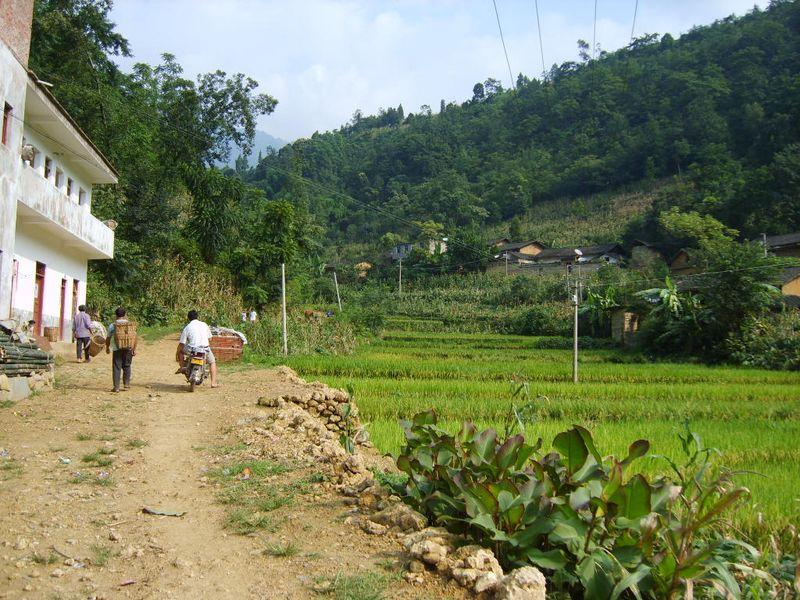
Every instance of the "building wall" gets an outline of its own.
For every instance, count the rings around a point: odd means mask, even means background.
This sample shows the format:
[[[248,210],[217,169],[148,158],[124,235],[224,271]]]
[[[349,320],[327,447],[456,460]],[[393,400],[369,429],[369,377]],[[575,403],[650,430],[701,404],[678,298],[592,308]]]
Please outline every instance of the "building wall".
[[[36,150],[35,158],[32,164],[24,166],[25,169],[30,169],[37,174],[53,188],[60,192],[64,197],[74,204],[82,206],[86,211],[90,211],[91,205],[92,184],[70,166],[59,160],[57,154],[62,154],[61,150],[51,142],[41,137],[39,133],[25,127],[23,141],[33,146]],[[45,177],[45,167],[46,159],[50,159],[51,167],[49,177]],[[73,182],[71,195],[67,196],[67,183],[70,178]],[[56,184],[56,174],[59,169],[62,173],[60,186]],[[84,193],[82,197],[80,193],[82,189]]]
[[[68,342],[71,337],[72,318],[77,309],[72,302],[73,281],[78,280],[78,305],[86,302],[87,259],[76,252],[70,252],[48,238],[41,235],[37,228],[18,223],[14,258],[18,261],[18,270],[14,285],[11,316],[21,322],[25,322],[33,318],[35,282],[37,261],[45,265],[45,277],[41,327],[56,327],[60,326],[61,306],[61,282],[66,278],[65,309],[65,326],[61,334],[61,339]]]
[[[790,246],[783,248],[774,249],[770,249],[770,252],[775,255],[781,257],[800,257],[800,244],[795,246]]]
[[[521,254],[525,254],[533,256],[538,255],[542,251],[542,247],[537,244],[531,244],[522,247],[516,251]]]
[[[22,65],[27,66],[28,61],[34,0],[2,0],[0,4],[0,38],[15,55]]]
[[[800,297],[800,276],[787,282],[782,285],[781,290],[784,296],[795,296]]]
[[[6,284],[11,278],[17,203],[16,198],[17,184],[22,163],[20,153],[23,134],[23,120],[26,89],[28,76],[25,69],[8,46],[0,40],[0,112],[7,103],[14,110],[8,124],[8,139],[5,145],[0,143],[0,318],[5,318],[9,315],[10,305],[10,286]],[[5,20],[19,2],[8,2],[2,1],[0,6],[0,31],[4,39],[8,33],[5,29]]]

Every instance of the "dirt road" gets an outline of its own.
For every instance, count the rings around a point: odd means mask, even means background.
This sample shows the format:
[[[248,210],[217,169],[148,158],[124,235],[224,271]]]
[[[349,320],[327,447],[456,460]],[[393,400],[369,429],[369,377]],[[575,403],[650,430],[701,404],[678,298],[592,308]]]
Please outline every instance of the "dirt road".
[[[211,474],[248,453],[235,434],[237,421],[264,410],[255,406],[256,397],[280,392],[280,379],[273,370],[223,370],[221,388],[188,392],[181,376],[173,375],[175,338],[143,345],[134,361],[131,391],[111,394],[110,358],[101,354],[88,365],[70,362],[57,368],[57,389],[0,409],[0,564],[0,598],[309,598],[327,580],[351,582],[355,591],[351,596],[334,586],[337,597],[380,597],[356,595],[359,584],[385,588],[386,597],[441,597],[445,589],[408,587],[397,575],[400,557],[397,540],[369,535],[343,523],[344,500],[330,491],[310,489],[275,512],[275,527],[243,536],[225,526],[231,509],[219,502],[220,487]],[[155,516],[142,513],[143,506],[186,513],[182,516]],[[291,549],[290,556],[270,556],[265,548]],[[276,477],[276,486],[302,474],[287,473]],[[363,581],[349,576],[368,573]]]

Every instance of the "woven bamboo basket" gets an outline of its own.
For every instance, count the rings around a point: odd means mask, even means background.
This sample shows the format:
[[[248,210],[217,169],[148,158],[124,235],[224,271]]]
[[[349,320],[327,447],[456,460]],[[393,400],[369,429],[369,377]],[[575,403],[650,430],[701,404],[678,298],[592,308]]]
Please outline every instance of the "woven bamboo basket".
[[[101,352],[105,345],[105,338],[101,335],[95,335],[91,336],[89,347],[89,352],[90,356],[95,357]]]
[[[136,338],[136,323],[132,321],[125,323],[115,323],[115,333],[114,333],[117,345],[120,348],[130,348],[134,346]]]

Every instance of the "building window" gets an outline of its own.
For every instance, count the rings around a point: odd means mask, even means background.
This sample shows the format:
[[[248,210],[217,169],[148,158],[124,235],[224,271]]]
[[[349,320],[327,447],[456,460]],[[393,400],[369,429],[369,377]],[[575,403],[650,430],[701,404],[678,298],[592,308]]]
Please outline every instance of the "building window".
[[[66,195],[70,198],[72,198],[73,188],[73,181],[71,178],[67,178],[67,180]]]
[[[12,107],[7,103],[4,104],[2,127],[2,144],[7,145],[9,141],[10,133],[10,123],[13,111]]]
[[[64,175],[62,170],[58,168],[56,168],[55,175],[55,185],[59,190],[62,189],[64,182]]]
[[[49,180],[51,178],[53,171],[53,160],[49,157],[45,157],[44,162],[44,177]]]
[[[85,190],[81,188],[79,188],[78,197],[78,201],[79,205],[84,206],[88,205],[88,199],[87,194]]]

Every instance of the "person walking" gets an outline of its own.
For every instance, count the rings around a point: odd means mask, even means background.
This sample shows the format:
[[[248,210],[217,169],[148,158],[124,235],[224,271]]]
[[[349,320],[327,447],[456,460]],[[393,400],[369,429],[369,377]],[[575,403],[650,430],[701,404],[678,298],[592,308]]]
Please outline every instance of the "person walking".
[[[108,327],[108,336],[106,340],[106,353],[112,353],[112,375],[113,387],[112,392],[116,393],[120,391],[120,378],[122,379],[123,389],[126,391],[130,389],[130,384],[132,368],[132,360],[135,355],[138,341],[135,331],[135,325],[130,332],[132,323],[126,317],[126,310],[120,307],[115,310],[116,320]],[[124,339],[118,334],[124,331],[131,334]]]
[[[72,326],[73,332],[73,336],[76,342],[77,360],[78,363],[84,362],[90,362],[89,345],[91,337],[91,317],[87,314],[85,305],[80,305],[77,312],[74,317]]]
[[[249,313],[250,324],[254,324],[256,322],[257,318],[257,314],[256,309],[252,308]]]

